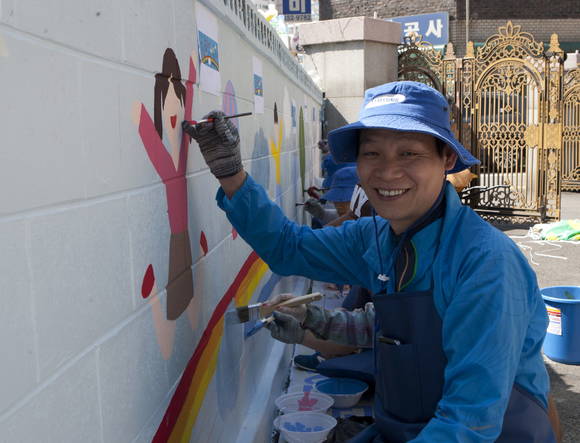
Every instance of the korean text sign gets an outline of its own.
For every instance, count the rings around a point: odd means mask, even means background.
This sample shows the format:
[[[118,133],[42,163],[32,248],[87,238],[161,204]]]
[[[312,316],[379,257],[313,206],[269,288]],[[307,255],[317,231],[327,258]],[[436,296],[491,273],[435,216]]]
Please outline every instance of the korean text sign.
[[[443,45],[447,44],[449,40],[448,25],[449,17],[447,12],[437,12],[439,13],[421,14],[421,15],[397,17],[388,19],[390,21],[400,22],[402,26],[401,43],[404,43],[404,38],[413,33],[421,34],[423,40],[435,45]]]

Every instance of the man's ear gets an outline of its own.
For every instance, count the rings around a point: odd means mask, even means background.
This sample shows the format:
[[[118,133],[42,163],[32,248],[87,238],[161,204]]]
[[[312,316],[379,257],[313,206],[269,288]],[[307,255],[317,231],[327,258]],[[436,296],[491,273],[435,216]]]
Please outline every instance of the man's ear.
[[[457,153],[451,148],[447,145],[446,145],[443,153],[445,170],[448,171],[452,170],[455,166],[455,164],[457,160]]]

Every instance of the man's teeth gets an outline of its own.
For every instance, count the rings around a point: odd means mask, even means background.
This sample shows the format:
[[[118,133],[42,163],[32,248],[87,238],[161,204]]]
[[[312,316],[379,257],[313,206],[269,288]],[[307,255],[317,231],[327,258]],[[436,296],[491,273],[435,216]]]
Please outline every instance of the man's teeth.
[[[406,191],[406,189],[389,190],[377,189],[378,193],[382,196],[387,197],[397,196],[400,195]]]

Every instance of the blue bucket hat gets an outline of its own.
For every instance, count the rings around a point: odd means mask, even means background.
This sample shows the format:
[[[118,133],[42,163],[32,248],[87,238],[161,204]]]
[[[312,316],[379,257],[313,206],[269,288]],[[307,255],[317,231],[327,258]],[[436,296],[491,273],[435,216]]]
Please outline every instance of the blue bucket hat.
[[[330,132],[328,136],[329,145],[334,158],[340,162],[355,162],[358,153],[359,135],[361,129],[387,129],[408,132],[415,132],[429,134],[443,141],[457,153],[458,158],[454,168],[449,173],[458,172],[480,162],[456,140],[450,128],[448,104],[444,96],[436,90],[422,83],[409,81],[400,81],[385,84],[366,90],[363,104],[359,114],[359,121],[336,129]]]
[[[321,199],[334,202],[350,202],[354,189],[359,180],[355,166],[349,166],[340,169],[334,173],[331,185],[330,190],[323,195]]]

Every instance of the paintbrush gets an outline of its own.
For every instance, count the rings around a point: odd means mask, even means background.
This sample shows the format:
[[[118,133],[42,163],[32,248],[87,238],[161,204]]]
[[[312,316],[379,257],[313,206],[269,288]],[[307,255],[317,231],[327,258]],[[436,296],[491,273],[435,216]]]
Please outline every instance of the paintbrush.
[[[268,317],[276,310],[282,307],[292,307],[310,303],[319,300],[323,297],[321,293],[312,293],[287,300],[277,304],[271,305],[263,303],[259,303],[238,307],[234,310],[230,311],[226,313],[226,324],[243,323],[250,321],[256,321]]]
[[[256,334],[257,332],[270,323],[274,320],[274,316],[270,316],[270,317],[259,320],[246,334],[246,338],[250,337]]]
[[[199,121],[195,121],[195,120],[188,121],[188,123],[192,125],[196,125],[204,123],[213,122],[215,118],[207,118],[209,119],[204,119]],[[228,119],[246,116],[252,115],[252,112],[247,112],[245,113],[235,114],[233,115],[225,116],[224,119]]]

